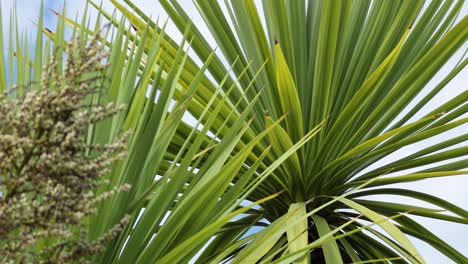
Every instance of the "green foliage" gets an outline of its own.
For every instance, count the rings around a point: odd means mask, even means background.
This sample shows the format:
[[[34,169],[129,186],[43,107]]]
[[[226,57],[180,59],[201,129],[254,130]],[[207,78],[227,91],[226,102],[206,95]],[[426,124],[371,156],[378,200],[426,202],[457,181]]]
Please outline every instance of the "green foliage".
[[[416,215],[458,223],[468,223],[467,211],[435,196],[386,185],[467,174],[466,147],[455,146],[468,140],[466,133],[442,140],[410,155],[398,157],[390,162],[378,162],[408,146],[432,138],[466,123],[468,93],[463,92],[425,115],[421,111],[468,63],[465,57],[434,87],[427,85],[450,58],[461,48],[468,38],[468,16],[456,22],[464,0],[432,1],[423,9],[423,0],[381,1],[322,0],[317,1],[225,0],[226,13],[218,1],[194,0],[219,49],[216,53],[177,0],[159,0],[184,38],[179,44],[164,33],[166,24],[155,23],[129,0],[111,0],[122,17],[108,13],[92,1],[88,1],[100,14],[94,29],[88,27],[86,15],[78,22],[60,15],[58,32],[44,31],[54,42],[54,52],[62,52],[64,27],[68,27],[83,40],[101,27],[101,22],[107,20],[110,24],[109,34],[100,39],[111,53],[106,76],[110,82],[108,92],[94,96],[89,102],[125,104],[127,108],[106,122],[89,128],[87,140],[88,144],[107,144],[129,129],[134,131],[129,140],[129,156],[115,165],[105,177],[112,185],[99,191],[125,184],[132,185],[132,192],[118,194],[100,206],[97,215],[89,223],[90,238],[97,239],[126,213],[131,215],[130,224],[95,262],[110,263],[185,263],[191,260],[200,263],[232,262],[237,263],[352,263],[378,262],[423,263],[423,258],[409,240],[408,235],[426,242],[457,263],[467,262],[466,257],[410,217]],[[436,209],[386,202],[377,202],[369,195],[388,195],[413,198],[434,205]],[[181,119],[188,112],[197,120],[195,126]],[[187,46],[202,60],[202,66],[196,63]],[[257,206],[245,204],[252,200]]]
[[[273,225],[285,217],[296,204],[304,204],[308,213],[337,197],[352,193],[347,200],[341,198],[307,219],[309,229],[307,242],[311,245],[342,225],[349,222],[346,227],[336,231],[334,238],[344,238],[323,244],[323,250],[310,248],[311,261],[334,263],[340,258],[345,262],[389,258],[404,262],[424,262],[406,237],[407,233],[429,243],[456,262],[467,261],[464,256],[440,240],[434,242],[429,231],[408,232],[411,228],[401,215],[417,215],[467,224],[467,214],[465,210],[428,195],[420,196],[402,188],[388,194],[408,196],[433,204],[456,215],[412,205],[373,201],[369,194],[386,195],[387,185],[445,176],[466,174],[466,159],[457,162],[451,159],[466,157],[465,147],[449,150],[451,146],[465,141],[466,135],[448,139],[408,156],[404,156],[371,170],[365,170],[391,154],[407,146],[436,136],[466,123],[466,93],[461,94],[419,119],[413,117],[421,111],[441,89],[466,66],[466,57],[434,88],[426,85],[468,38],[468,17],[454,23],[464,1],[433,1],[423,10],[423,1],[262,1],[261,5],[253,1],[225,1],[225,9],[216,1],[195,0],[195,4],[214,38],[221,54],[213,57],[207,69],[213,77],[200,84],[193,98],[205,109],[210,108],[205,99],[216,95],[214,87],[221,82],[228,104],[225,113],[217,118],[221,124],[235,122],[237,114],[262,93],[252,110],[255,115],[241,141],[248,141],[276,121],[281,122],[262,143],[255,146],[245,164],[248,168],[271,143],[272,148],[258,168],[257,176],[281,160],[281,165],[246,198],[252,202],[273,193],[282,192],[280,196],[261,205],[261,210],[252,214],[266,219]],[[246,243],[258,249],[256,259],[268,262],[277,259],[305,261],[301,253],[295,254],[302,232],[294,239],[285,228],[281,236],[267,228],[251,235],[250,242],[237,238],[214,240],[209,247],[228,250],[239,259],[249,247],[239,247]],[[161,0],[162,5],[181,32],[190,25],[189,36],[193,50],[204,62],[213,50],[179,3],[172,0]],[[112,1],[134,26],[139,34],[148,26],[155,26],[141,10],[129,1],[124,0],[129,9],[117,1]],[[319,132],[287,160],[278,158],[306,134],[315,130]],[[192,76],[198,66],[188,59],[182,75]],[[222,140],[228,131],[219,126],[212,126],[211,131]],[[259,247],[256,236],[272,238],[267,248]],[[163,36],[168,49],[179,48],[168,36]],[[201,117],[199,108],[189,106],[188,111],[197,118]],[[430,92],[421,100],[415,99],[425,87]],[[445,165],[419,168],[446,160]],[[370,184],[355,192],[357,187],[370,180]],[[232,73],[226,79],[227,65],[231,65]],[[364,214],[363,220],[353,221],[357,214]],[[353,230],[369,229],[374,235]],[[250,228],[255,222],[245,223],[244,229]],[[385,230],[373,229],[376,223]],[[298,220],[296,231],[304,224]],[[158,36],[162,29],[156,29],[153,34]]]

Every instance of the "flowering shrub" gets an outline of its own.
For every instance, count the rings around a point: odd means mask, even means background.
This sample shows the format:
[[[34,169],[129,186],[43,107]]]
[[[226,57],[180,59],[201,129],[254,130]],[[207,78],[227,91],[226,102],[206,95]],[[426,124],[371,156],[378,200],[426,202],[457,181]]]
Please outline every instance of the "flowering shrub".
[[[109,172],[109,166],[125,154],[126,142],[125,136],[110,145],[90,145],[86,143],[89,126],[97,123],[121,111],[123,107],[110,104],[103,106],[85,106],[84,101],[89,96],[102,91],[96,84],[96,80],[103,77],[105,53],[99,45],[96,37],[85,48],[78,48],[78,40],[68,45],[65,67],[61,71],[58,61],[63,58],[53,58],[46,67],[40,84],[34,84],[35,89],[17,87],[0,97],[0,263],[57,263],[84,262],[86,258],[103,250],[106,243],[113,239],[129,221],[127,216],[116,226],[95,242],[87,240],[86,218],[94,214],[99,203],[118,192],[128,190],[129,186],[125,185],[97,195],[96,188],[106,183],[101,177]]]

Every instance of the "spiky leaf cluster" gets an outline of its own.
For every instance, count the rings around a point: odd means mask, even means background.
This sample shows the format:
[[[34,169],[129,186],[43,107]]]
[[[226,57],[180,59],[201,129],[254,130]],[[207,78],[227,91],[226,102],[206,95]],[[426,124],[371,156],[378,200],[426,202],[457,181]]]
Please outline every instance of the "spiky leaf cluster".
[[[61,58],[53,58],[44,70],[41,83],[32,85],[34,89],[19,87],[2,96],[0,100],[0,187],[2,192],[0,198],[0,263],[82,263],[86,258],[103,250],[107,242],[114,238],[129,220],[125,217],[118,225],[96,241],[88,241],[85,224],[85,219],[96,212],[96,204],[118,192],[128,190],[129,186],[125,185],[114,188],[107,192],[97,194],[96,189],[104,183],[102,176],[109,172],[109,166],[124,155],[126,146],[125,136],[111,144],[99,146],[87,144],[86,139],[89,127],[121,111],[122,107],[113,104],[93,106],[84,105],[85,100],[101,90],[96,84],[106,66],[103,62],[105,55],[96,38],[88,45],[79,49],[79,41],[74,41],[67,46],[67,57],[64,69],[59,66]],[[16,96],[24,92],[25,96]]]

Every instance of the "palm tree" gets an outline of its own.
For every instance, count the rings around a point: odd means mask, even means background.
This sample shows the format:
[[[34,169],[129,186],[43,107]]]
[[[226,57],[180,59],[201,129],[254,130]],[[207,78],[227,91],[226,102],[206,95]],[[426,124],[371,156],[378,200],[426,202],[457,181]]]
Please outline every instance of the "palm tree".
[[[127,130],[133,130],[127,159],[115,165],[108,177],[112,187],[125,183],[132,185],[132,192],[121,194],[102,204],[96,216],[89,221],[89,237],[95,239],[127,213],[132,215],[131,225],[94,261],[106,263],[183,263],[191,261],[202,263],[352,263],[420,263],[425,261],[407,237],[411,236],[426,242],[457,263],[465,263],[468,259],[410,216],[415,215],[464,224],[468,224],[468,212],[438,197],[393,185],[433,178],[468,174],[467,147],[458,145],[468,140],[467,132],[444,139],[411,154],[386,162],[377,162],[409,145],[434,137],[466,123],[468,93],[464,91],[427,114],[420,114],[437,94],[465,67],[468,60],[464,57],[434,88],[426,85],[447,61],[461,48],[468,38],[468,16],[456,22],[464,1],[433,1],[424,9],[424,1],[357,1],[335,0],[311,1],[225,1],[227,13],[217,1],[194,0],[221,52],[214,51],[180,4],[173,0],[159,0],[171,19],[183,34],[183,41],[179,44],[165,34],[165,26],[153,21],[129,0],[124,0],[125,4],[111,0],[123,18],[107,13],[94,2],[88,1],[100,14],[94,29],[88,27],[86,12],[80,22],[61,16],[56,32],[45,32],[54,42],[53,52],[62,52],[64,31],[68,24],[83,41],[106,20],[112,25],[102,41],[110,51],[108,78],[103,84],[109,92],[91,99],[95,103],[126,103],[128,110],[112,120],[89,129],[89,143],[108,143]],[[18,59],[17,83],[25,85],[39,72],[43,57],[49,56],[49,46],[37,50],[34,57],[17,52],[27,45],[24,39],[8,57]],[[374,195],[391,195],[423,201],[440,209],[375,200]],[[187,111],[198,121],[195,125],[181,119]],[[198,65],[186,46],[193,50],[203,63]],[[37,33],[37,47],[42,47],[42,35]],[[430,89],[420,100],[418,96],[423,89]]]
[[[442,140],[417,152],[377,166],[371,165],[404,147],[435,136],[466,123],[467,93],[463,92],[425,115],[418,115],[437,93],[467,65],[464,57],[446,76],[421,99],[416,98],[440,69],[467,40],[467,16],[455,23],[464,1],[433,1],[423,10],[424,1],[345,1],[335,0],[313,1],[225,1],[225,9],[216,1],[194,0],[222,55],[214,55],[205,37],[190,20],[185,10],[177,1],[161,0],[162,5],[180,31],[191,41],[191,48],[202,61],[211,61],[207,68],[213,78],[202,82],[194,97],[203,109],[211,108],[206,99],[217,93],[216,86],[223,83],[221,92],[226,98],[226,107],[209,130],[222,140],[228,132],[221,124],[232,124],[243,110],[251,106],[255,118],[248,122],[248,129],[240,140],[239,148],[266,129],[272,129],[268,136],[255,146],[244,163],[244,170],[252,168],[258,157],[270,148],[252,178],[262,174],[293,146],[304,145],[289,157],[246,198],[253,202],[276,192],[281,195],[260,205],[260,209],[247,213],[252,218],[235,229],[218,234],[198,260],[202,263],[211,260],[221,252],[235,263],[265,261],[308,263],[313,262],[337,263],[384,259],[398,262],[423,262],[423,258],[409,241],[407,235],[423,240],[456,262],[463,263],[468,259],[409,217],[415,215],[467,224],[467,211],[440,198],[403,188],[388,185],[439,177],[465,174],[467,147],[449,148],[467,140],[467,133]],[[132,1],[125,0],[127,7],[116,1],[112,1],[136,29],[136,34],[143,36],[147,26],[157,27]],[[370,195],[394,195],[421,200],[453,214],[446,214],[438,210],[403,204],[373,201]],[[198,68],[189,58],[182,72],[192,77]],[[252,225],[266,223],[266,227],[254,233],[247,233],[247,239],[240,235]],[[189,106],[187,110],[204,123],[198,108]],[[165,36],[166,46],[176,48],[174,41]],[[157,28],[152,34],[159,35],[163,30]],[[241,178],[235,177],[231,182],[236,183]],[[326,241],[320,248],[317,241]],[[440,165],[434,164],[441,161],[448,161]]]

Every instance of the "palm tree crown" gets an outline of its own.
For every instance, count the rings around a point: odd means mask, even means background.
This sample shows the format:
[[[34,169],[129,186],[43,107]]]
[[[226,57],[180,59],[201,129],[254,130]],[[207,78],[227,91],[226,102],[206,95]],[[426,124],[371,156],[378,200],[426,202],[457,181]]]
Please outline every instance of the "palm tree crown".
[[[95,30],[87,26],[86,13],[81,23],[61,16],[57,32],[46,32],[60,53],[64,27],[69,25],[82,40],[101,26],[101,20],[109,20],[111,27],[101,41],[110,51],[107,88],[109,93],[91,99],[98,103],[112,102],[128,104],[127,110],[104,124],[90,127],[89,143],[106,143],[128,129],[134,132],[130,140],[128,158],[117,164],[108,177],[112,186],[128,183],[133,189],[105,203],[89,224],[91,238],[98,237],[126,213],[132,213],[131,223],[96,261],[118,263],[174,263],[194,261],[200,263],[367,263],[371,262],[424,263],[424,259],[409,240],[408,235],[424,241],[457,263],[467,263],[467,258],[413,219],[414,215],[464,224],[468,223],[468,211],[438,197],[393,185],[433,178],[468,174],[467,148],[468,132],[440,140],[418,151],[389,161],[385,158],[411,145],[436,136],[467,123],[468,91],[463,92],[426,113],[433,98],[466,67],[468,59],[464,57],[434,87],[427,85],[445,64],[463,47],[468,37],[468,16],[458,19],[464,0],[432,1],[425,7],[423,0],[374,1],[323,0],[319,1],[255,0],[194,1],[218,48],[213,50],[206,38],[192,21],[183,6],[175,0],[159,0],[171,19],[184,36],[180,44],[165,33],[166,26],[153,21],[130,0],[110,0],[123,17],[108,13],[93,1],[88,1],[100,14]],[[419,200],[434,205],[437,209],[372,199],[376,195],[390,195]],[[194,125],[182,120],[184,113],[190,113],[198,122]]]

